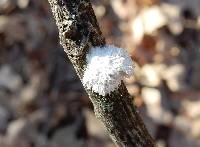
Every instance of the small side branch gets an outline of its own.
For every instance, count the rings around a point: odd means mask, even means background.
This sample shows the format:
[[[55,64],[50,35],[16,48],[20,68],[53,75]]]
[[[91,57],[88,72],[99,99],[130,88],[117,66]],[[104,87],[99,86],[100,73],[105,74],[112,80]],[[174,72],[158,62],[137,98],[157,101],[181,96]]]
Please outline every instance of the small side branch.
[[[60,42],[72,63],[81,81],[83,77],[84,71],[87,66],[86,59],[86,55],[90,49],[90,48],[98,46],[105,46],[105,40],[101,32],[96,19],[90,0],[48,0],[51,6],[52,11],[58,27],[59,31]],[[132,98],[129,94],[123,82],[121,82],[120,86],[114,91],[109,94],[102,96],[90,90],[86,90],[94,106],[95,112],[96,117],[101,120],[106,128],[112,139],[118,147],[156,147],[152,138],[149,134],[136,110],[136,109],[132,102],[133,102]]]

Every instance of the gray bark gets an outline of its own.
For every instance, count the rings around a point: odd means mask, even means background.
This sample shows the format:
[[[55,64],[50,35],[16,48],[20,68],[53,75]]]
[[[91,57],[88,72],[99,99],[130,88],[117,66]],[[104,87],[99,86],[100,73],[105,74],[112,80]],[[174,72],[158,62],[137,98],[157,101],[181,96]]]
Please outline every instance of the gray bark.
[[[96,19],[90,0],[49,0],[53,14],[57,24],[59,32],[60,42],[72,63],[81,81],[84,71],[87,65],[85,58],[88,50],[92,47],[105,45],[105,40],[101,32]],[[118,89],[105,96],[102,96],[98,94],[86,89],[87,92],[93,104],[96,117],[101,121],[102,121],[113,141],[119,147],[156,147],[152,138],[149,134],[136,110],[135,106],[133,104],[133,100],[122,81]]]

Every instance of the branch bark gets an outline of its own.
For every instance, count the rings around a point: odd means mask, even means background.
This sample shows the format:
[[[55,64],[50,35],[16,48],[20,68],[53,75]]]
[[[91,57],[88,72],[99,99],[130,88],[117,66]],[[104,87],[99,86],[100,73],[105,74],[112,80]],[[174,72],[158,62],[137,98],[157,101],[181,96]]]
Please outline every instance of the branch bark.
[[[86,60],[86,55],[91,47],[100,46],[105,45],[105,40],[101,32],[96,19],[90,0],[48,0],[51,6],[52,11],[58,27],[59,32],[60,42],[72,63],[81,81],[82,80],[84,71],[87,65]],[[142,120],[138,114],[134,105],[133,104],[133,100],[122,81],[118,89],[106,96],[102,96],[98,94],[86,89],[87,92],[94,106],[95,115],[98,119],[102,121],[108,132],[113,141],[119,147],[155,147],[154,141],[148,132],[144,125]]]

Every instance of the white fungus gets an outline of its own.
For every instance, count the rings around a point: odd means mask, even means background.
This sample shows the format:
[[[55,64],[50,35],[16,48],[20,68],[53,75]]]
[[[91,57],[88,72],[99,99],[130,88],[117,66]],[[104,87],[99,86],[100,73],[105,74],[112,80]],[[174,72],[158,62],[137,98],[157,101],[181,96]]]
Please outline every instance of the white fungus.
[[[124,77],[128,77],[132,75],[134,66],[133,67],[133,62],[129,55],[128,54],[124,49],[116,47],[112,45],[106,45],[102,47],[97,47],[91,48],[89,52],[86,57],[87,62],[87,66],[82,79],[83,85],[88,89],[90,89],[95,92],[100,94],[100,95],[104,96],[117,89]]]

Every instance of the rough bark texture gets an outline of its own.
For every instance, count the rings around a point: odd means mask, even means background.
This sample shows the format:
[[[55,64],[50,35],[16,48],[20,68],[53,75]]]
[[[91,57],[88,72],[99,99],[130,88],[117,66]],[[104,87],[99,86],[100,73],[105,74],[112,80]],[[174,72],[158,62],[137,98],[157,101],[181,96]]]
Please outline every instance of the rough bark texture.
[[[60,42],[72,63],[80,79],[82,79],[84,70],[87,64],[85,58],[88,51],[91,47],[96,46],[101,46],[105,45],[105,40],[100,31],[90,0],[49,0],[56,23],[58,27],[59,31]],[[135,106],[133,104],[133,99],[129,94],[123,82],[122,82],[118,89],[110,94],[105,96],[101,96],[89,90],[87,92],[94,106],[95,114],[98,119],[102,121],[106,128],[112,139],[118,147],[154,147],[155,145],[153,140],[149,134],[136,110]]]

